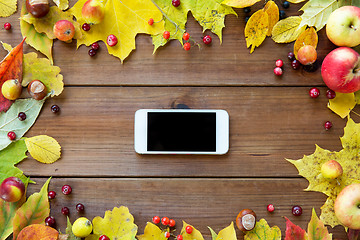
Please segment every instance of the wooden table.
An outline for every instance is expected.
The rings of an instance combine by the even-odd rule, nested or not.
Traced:
[[[244,12],[238,8],[238,16],[227,16],[222,43],[212,33],[213,43],[209,46],[202,45],[201,50],[194,48],[186,53],[178,42],[172,41],[154,54],[150,36],[140,35],[136,37],[137,49],[121,64],[119,60],[107,54],[105,44],[100,44],[101,49],[95,57],[88,57],[88,48],[83,46],[76,50],[76,43],[66,44],[56,40],[53,48],[55,63],[63,70],[65,89],[61,95],[47,101],[36,123],[25,136],[29,137],[44,134],[57,138],[62,147],[62,157],[58,162],[49,165],[41,164],[30,158],[17,166],[39,184],[29,186],[29,194],[37,191],[49,176],[53,176],[49,189],[58,192],[56,199],[51,201],[51,214],[56,218],[58,228],[65,231],[65,218],[59,211],[64,205],[70,208],[72,222],[79,216],[74,207],[79,201],[85,205],[85,216],[91,219],[95,216],[103,216],[105,211],[121,205],[128,206],[142,235],[145,224],[155,215],[167,216],[176,220],[180,229],[184,220],[199,229],[207,240],[211,238],[207,226],[211,226],[217,232],[230,224],[244,207],[253,209],[259,218],[265,218],[270,226],[278,224],[284,237],[285,225],[284,215],[306,230],[313,207],[320,215],[320,209],[326,198],[324,194],[304,191],[308,183],[285,158],[299,159],[314,152],[315,144],[333,151],[339,151],[341,147],[340,141],[346,121],[338,117],[327,108],[326,88],[321,78],[320,69],[311,73],[302,70],[292,70],[286,54],[293,49],[293,44],[276,44],[269,38],[252,54],[247,50],[244,35]],[[133,152],[134,113],[139,108],[176,108],[180,103],[195,109],[226,109],[230,116],[230,152],[223,156],[142,156]],[[0,40],[15,45],[22,40],[17,13],[9,18],[1,19],[0,25],[9,20],[13,26],[12,32],[0,30]],[[324,29],[319,33],[318,56],[319,63],[334,46],[327,40]],[[201,41],[202,30],[189,13],[188,30],[195,40]],[[285,61],[283,77],[278,77],[273,74],[275,62],[279,58]],[[316,99],[309,98],[308,91],[313,86],[320,86],[321,96]],[[74,192],[69,196],[61,195],[61,187],[64,183],[71,185]],[[292,205],[301,205],[304,213],[299,217],[291,216]],[[345,238],[343,227],[329,228],[336,238]],[[301,5],[292,5],[286,15],[298,15]],[[61,107],[61,114],[55,115],[49,110],[54,103]],[[335,126],[329,131],[324,130],[323,123],[328,120]],[[271,203],[276,207],[275,213],[267,213],[266,206]],[[27,45],[24,52],[35,51]],[[257,4],[252,11],[260,8],[262,4]],[[237,230],[238,238],[242,239],[242,233]],[[360,121],[359,117],[353,116],[356,122]],[[0,53],[5,57],[5,50]]]

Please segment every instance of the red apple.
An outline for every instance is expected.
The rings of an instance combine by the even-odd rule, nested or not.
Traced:
[[[9,177],[4,180],[0,186],[0,199],[1,197],[4,201],[11,202],[15,202],[19,201],[22,197],[25,191],[25,186],[24,184],[19,178],[15,177]]]
[[[326,85],[331,89],[336,92],[347,93],[351,93],[360,90],[360,55],[354,50],[348,47],[340,47],[330,52],[325,58],[322,64],[321,71],[322,78]]]
[[[321,166],[321,172],[323,177],[329,179],[334,179],[339,177],[343,174],[343,170],[342,167],[339,162],[338,162],[334,160],[330,160],[326,162]]]
[[[104,16],[104,10],[105,6],[104,5],[103,0],[90,0],[86,1],[82,8],[82,16],[87,23],[93,24],[97,24],[101,22],[103,20]]]
[[[75,28],[72,22],[71,22],[67,20],[60,20],[56,22],[53,29],[53,32],[56,37],[57,38],[62,41],[66,41],[65,42],[70,40],[74,37],[75,33]]]
[[[337,9],[331,13],[327,21],[326,32],[327,36],[331,42],[338,46],[354,47],[360,44],[360,8],[355,6],[344,6]]]
[[[359,209],[360,201],[360,184],[351,184],[343,189],[336,198],[334,206],[335,215],[342,224],[347,227],[354,230],[360,230],[360,207]]]

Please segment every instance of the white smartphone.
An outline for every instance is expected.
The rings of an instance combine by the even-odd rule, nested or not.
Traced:
[[[134,138],[134,147],[136,152],[140,154],[227,154],[229,147],[229,114],[224,110],[205,110],[183,109],[171,109],[167,110],[159,109],[141,109],[136,111],[135,115]]]

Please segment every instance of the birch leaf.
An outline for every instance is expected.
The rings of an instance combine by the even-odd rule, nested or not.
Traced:
[[[299,49],[304,46],[306,45],[310,45],[314,47],[316,50],[318,41],[318,36],[314,27],[311,27],[302,32],[295,42],[294,45],[294,53],[296,58],[297,58],[297,54]]]
[[[273,28],[272,33],[272,39],[277,43],[288,43],[296,40],[303,31],[305,30],[306,26],[304,26],[300,27],[301,17],[296,16],[293,16],[286,18],[277,22]]]
[[[331,110],[342,118],[344,118],[349,115],[349,114],[356,104],[354,93],[338,93],[337,91],[336,96],[334,99],[329,99],[328,108],[331,109]]]
[[[0,17],[7,17],[11,15],[16,12],[17,8],[17,0],[0,0]]]
[[[231,7],[239,8],[242,8],[249,7],[260,1],[261,0],[225,0],[221,3],[223,4]]]
[[[251,45],[251,48],[250,53],[252,53],[256,47],[260,46],[263,41],[265,40],[267,32],[268,32],[269,24],[268,14],[262,9],[260,9],[251,16],[247,23],[245,27],[245,35],[247,46],[248,49]]]
[[[50,164],[48,163],[52,163],[56,161],[60,158],[60,153],[61,147],[55,139],[46,135],[40,135],[35,137],[27,138],[25,139],[25,143],[27,147],[29,152],[33,158],[40,162]]]
[[[271,36],[272,32],[272,30],[275,25],[279,20],[279,9],[275,2],[271,0],[267,2],[264,8],[264,10],[268,15],[269,24],[268,29],[267,36]]]

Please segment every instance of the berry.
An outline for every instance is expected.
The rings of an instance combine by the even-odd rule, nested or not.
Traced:
[[[91,48],[95,50],[96,52],[100,47],[100,46],[98,42],[94,42],[91,46]]]
[[[203,40],[204,44],[208,45],[209,44],[213,41],[212,40],[211,36],[207,35],[203,37]]]
[[[101,235],[99,238],[99,240],[110,240],[110,238],[109,237],[105,235]]]
[[[245,20],[245,23],[247,23],[250,18],[249,16],[246,16],[244,20]]]
[[[54,199],[56,195],[56,192],[54,191],[49,191],[48,194],[48,198],[50,199]]]
[[[293,60],[291,64],[293,69],[296,70],[299,68],[300,68],[301,64],[299,61],[295,59],[296,60]]]
[[[152,219],[153,223],[156,224],[160,223],[160,217],[158,216],[154,216]]]
[[[84,205],[80,203],[79,202],[76,206],[77,213],[78,212],[83,212],[85,209]]]
[[[315,98],[319,97],[320,94],[320,90],[318,88],[314,87],[315,88],[311,88],[309,91],[309,93],[310,97]]]
[[[295,54],[293,52],[289,52],[288,54],[288,58],[291,62],[292,61],[295,59]]]
[[[4,29],[6,30],[10,30],[11,28],[11,24],[8,22],[7,21],[4,25]]]
[[[67,216],[68,214],[69,216],[70,211],[68,207],[63,207],[61,210],[61,212],[62,214]]]
[[[161,223],[165,226],[168,225],[170,220],[169,219],[168,217],[164,217],[161,219]]]
[[[282,5],[284,9],[288,9],[290,6],[290,2],[286,1],[284,1]]]
[[[11,131],[10,132],[9,131],[7,135],[8,137],[8,138],[12,141],[16,139],[16,135],[15,132]]]
[[[275,208],[273,204],[269,204],[268,206],[267,204],[267,211],[270,212],[274,212]]]
[[[279,16],[280,20],[286,18],[286,14],[285,11],[281,10],[279,12]]]
[[[251,7],[246,7],[243,9],[244,13],[246,13],[247,14],[251,12]]]
[[[150,26],[154,24],[154,20],[155,19],[151,18],[148,20],[148,23]]]
[[[165,232],[165,234],[164,232],[165,238],[169,238],[170,237],[170,233],[169,232]]]
[[[180,0],[172,0],[172,4],[174,7],[178,7],[180,4]]]
[[[112,34],[108,36],[107,39],[107,44],[111,47],[115,46],[118,42],[118,40],[116,36]]]
[[[26,118],[26,114],[24,112],[20,112],[19,111],[18,118],[20,121],[24,121]]]
[[[332,90],[330,90],[330,89],[326,91],[326,97],[329,99],[334,99],[336,97],[336,93]]]
[[[292,209],[292,214],[295,216],[300,216],[302,213],[302,208],[299,206],[293,206]]]
[[[183,40],[187,41],[188,39],[189,41],[190,36],[191,35],[187,32],[186,31],[183,35]]]
[[[189,51],[191,47],[190,43],[188,42],[186,42],[186,44],[185,42],[183,46],[184,50]]]
[[[176,223],[174,219],[170,219],[169,222],[169,227],[173,227],[177,224]]]
[[[193,227],[191,226],[187,226],[185,229],[186,233],[191,234],[193,231]]]
[[[328,130],[332,128],[332,122],[328,121],[326,121],[324,125],[324,127],[327,131]]]
[[[82,29],[85,31],[89,31],[91,28],[90,24],[86,23],[85,22],[82,26]]]
[[[278,76],[281,76],[283,73],[282,68],[278,67],[275,67],[274,70],[274,74]]]
[[[178,235],[177,238],[177,240],[183,240],[183,236],[182,235]]]
[[[91,48],[90,50],[89,48],[88,55],[92,57],[96,55],[96,50],[95,50]]]
[[[164,31],[163,34],[163,38],[167,40],[168,39],[170,38],[170,32],[168,31]]]
[[[60,111],[60,107],[57,105],[52,105],[51,107],[51,111],[54,113],[58,113]]]
[[[45,218],[45,225],[51,227],[55,227],[56,223],[55,218],[51,216],[47,216],[49,217]]]
[[[62,188],[62,193],[65,195],[69,195],[72,191],[72,190],[71,186],[67,185],[64,185]]]
[[[275,64],[277,68],[278,67],[282,67],[283,65],[283,61],[280,59],[278,59]]]

